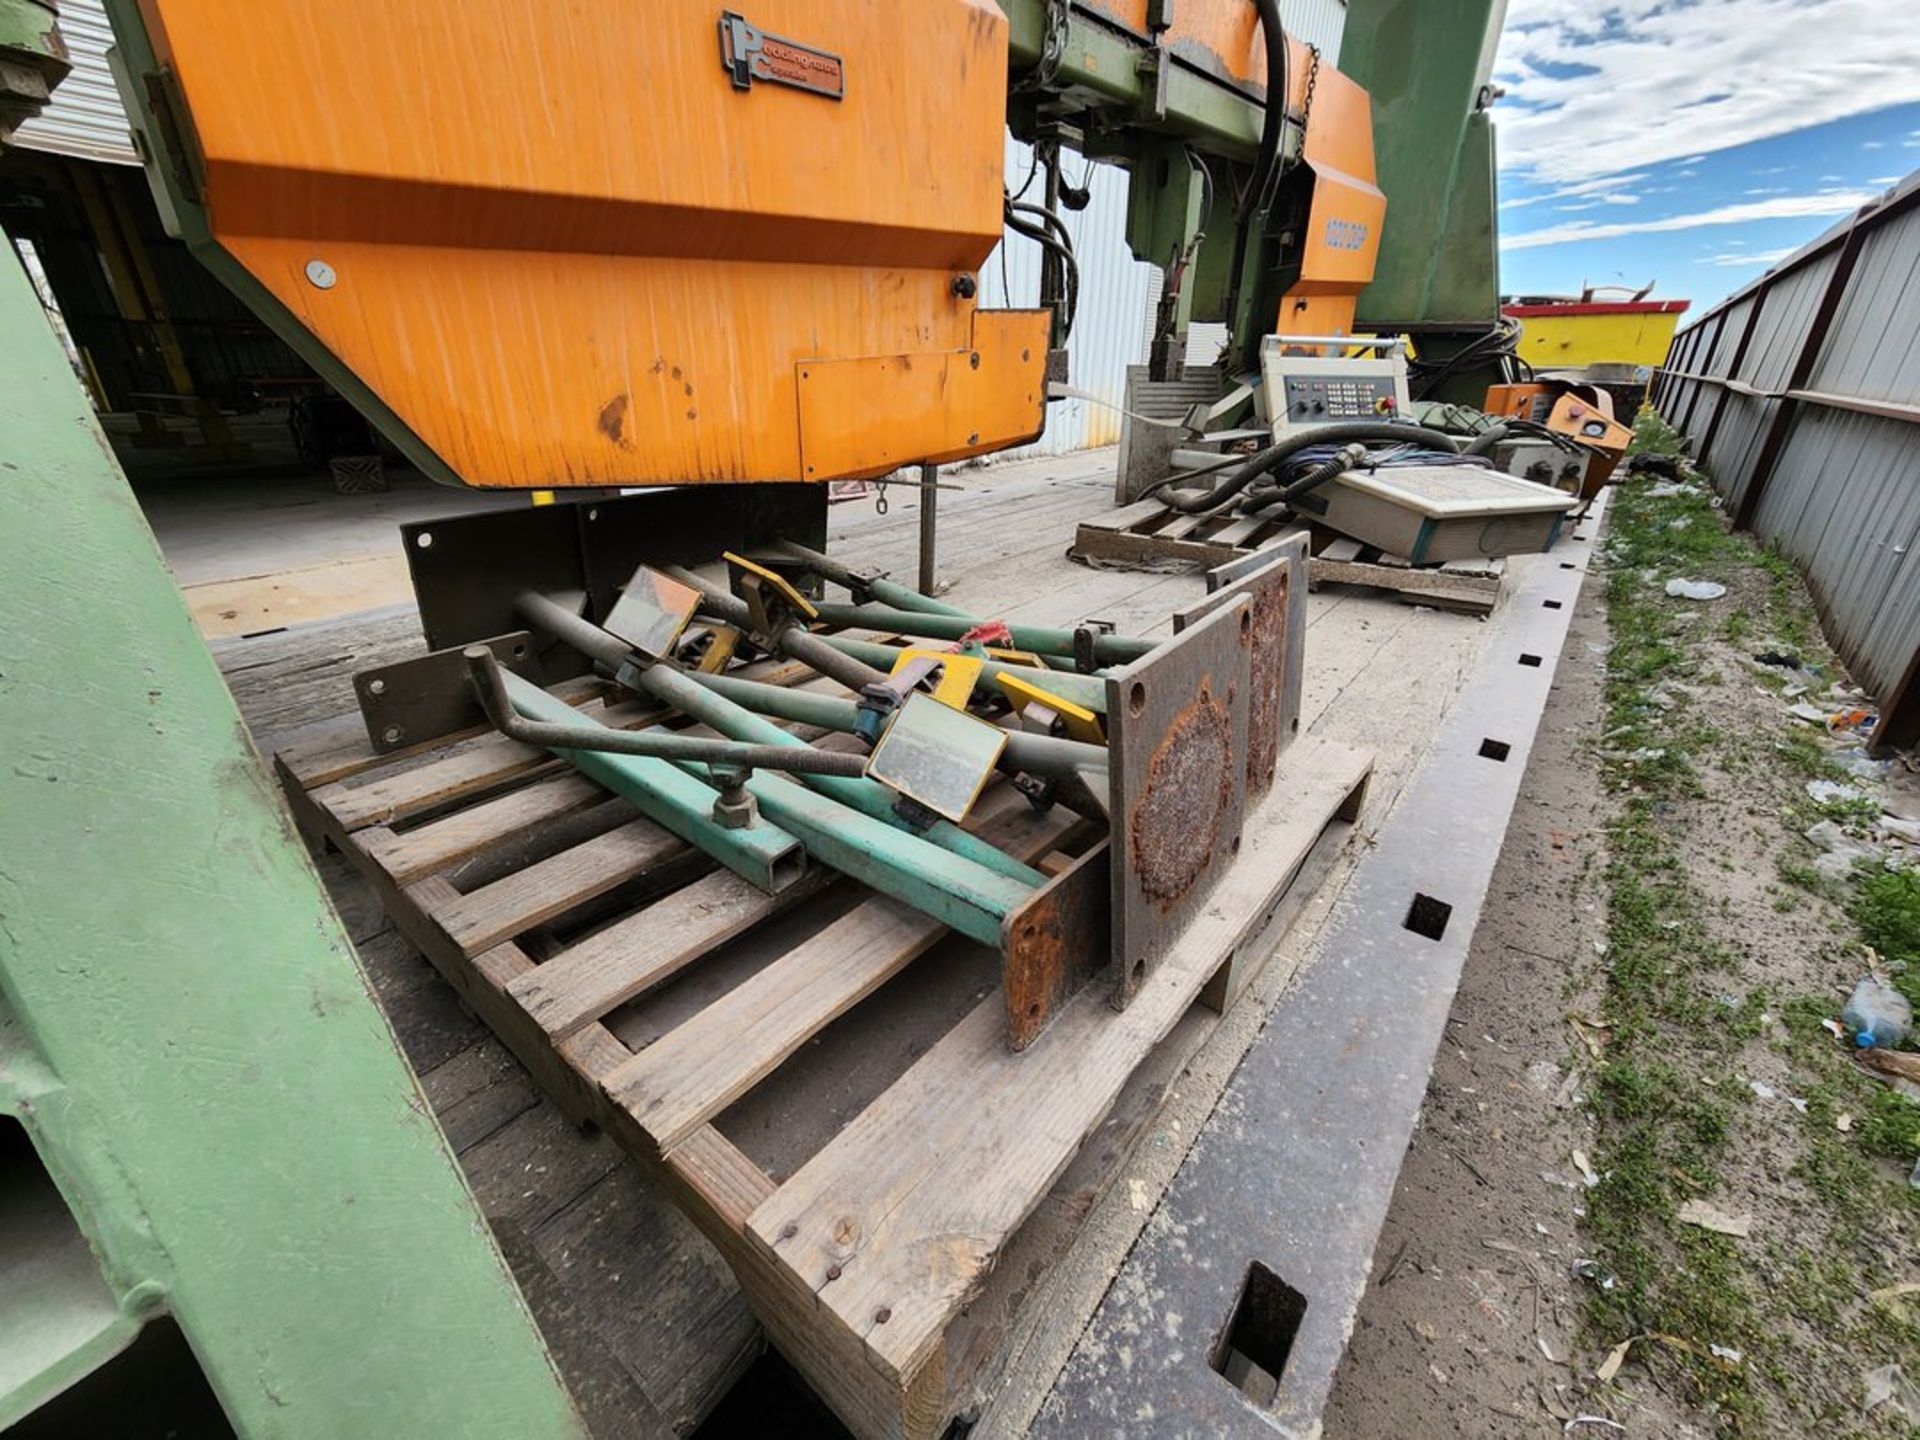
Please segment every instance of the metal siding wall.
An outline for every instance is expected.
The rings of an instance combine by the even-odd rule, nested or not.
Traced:
[[[132,146],[126,114],[104,58],[113,38],[100,0],[61,0],[58,9],[59,26],[69,49],[73,68],[54,91],[51,101],[40,115],[18,127],[14,139],[21,148],[126,165],[140,164]]]
[[[1280,8],[1283,29],[1291,35],[1319,48],[1323,63],[1337,67],[1347,15],[1347,0],[1282,0]]]
[[[1142,322],[1157,269],[1134,259],[1125,238],[1129,176],[1117,166],[1093,164],[1088,185],[1093,197],[1085,211],[1064,215],[1080,268],[1080,296],[1075,328],[1069,342],[1069,383],[1109,402],[1100,406],[1081,399],[1058,400],[1048,405],[1046,431],[1034,445],[1000,453],[997,459],[1066,452],[1118,443],[1120,415],[1127,366],[1144,361],[1146,333]],[[1023,236],[1008,235],[981,269],[981,301],[987,307],[1031,308],[1038,303],[1041,249]],[[1028,175],[1032,149],[1008,136],[1005,146],[1008,191],[1017,192]],[[1063,150],[1063,172],[1076,185],[1088,162],[1072,152]],[[1044,177],[1036,177],[1026,198],[1033,201],[1041,194]]]
[[[1733,511],[1746,496],[1767,435],[1782,404],[1792,403],[1785,439],[1752,516],[1755,535],[1778,547],[1805,571],[1821,610],[1828,637],[1862,686],[1887,701],[1920,650],[1920,424],[1807,401],[1782,400],[1839,260],[1838,232],[1831,232],[1812,250],[1701,318],[1674,339],[1667,370],[1736,379],[1770,395],[1756,398],[1668,373],[1659,391],[1669,420],[1694,408],[1691,430],[1698,438],[1720,413],[1711,451],[1698,457]],[[1806,385],[1807,391],[1920,408],[1920,206],[1907,199],[1920,185],[1918,174],[1888,194],[1884,221],[1865,217],[1859,255]],[[1738,375],[1727,375],[1733,352],[1754,305],[1762,307]]]

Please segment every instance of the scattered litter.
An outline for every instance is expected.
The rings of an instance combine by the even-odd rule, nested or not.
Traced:
[[[1879,848],[1851,836],[1834,820],[1826,818],[1805,831],[1805,837],[1824,852],[1814,859],[1813,868],[1825,878],[1838,881],[1847,879],[1857,861],[1878,859],[1881,853]]]
[[[1624,757],[1631,763],[1643,763],[1663,759],[1667,752],[1664,747],[1642,747],[1630,752]]]
[[[1830,1032],[1836,1039],[1845,1040],[1846,1034],[1845,1028],[1840,1021],[1829,1016],[1821,1021],[1822,1026]]]
[[[1618,1422],[1602,1416],[1584,1414],[1575,1416],[1563,1424],[1563,1434],[1571,1433],[1574,1427],[1582,1425],[1597,1425],[1626,1433],[1626,1427]]]
[[[1572,1159],[1576,1168],[1580,1173],[1584,1184],[1590,1189],[1596,1187],[1600,1182],[1601,1177],[1593,1168],[1585,1152],[1576,1148],[1572,1153]]]
[[[1884,780],[1892,773],[1893,761],[1886,759],[1876,759],[1868,755],[1862,748],[1854,747],[1837,752],[1831,757],[1839,766],[1858,778],[1870,780]]]
[[[1758,1080],[1751,1080],[1748,1085],[1756,1097],[1765,1100],[1771,1100],[1777,1097],[1777,1093],[1768,1083]]]
[[[1610,1382],[1617,1374],[1623,1365],[1635,1341],[1643,1337],[1635,1335],[1629,1337],[1613,1347],[1595,1372],[1595,1379],[1602,1383]]]
[[[1680,495],[1697,493],[1697,487],[1680,481],[1667,481],[1653,486],[1644,492],[1644,498],[1653,499],[1669,498]]]
[[[1679,517],[1669,522],[1667,528],[1674,530],[1682,530],[1690,527],[1691,523],[1691,517]]]
[[[1848,707],[1829,715],[1827,722],[1828,728],[1834,734],[1853,733],[1865,734],[1870,732],[1877,722],[1878,717],[1876,711],[1863,707]]]
[[[1558,1364],[1563,1363],[1559,1358],[1555,1356],[1544,1337],[1536,1334],[1536,1343],[1541,1353],[1549,1363]]]
[[[1798,670],[1802,667],[1801,657],[1790,652],[1768,650],[1756,654],[1753,658],[1761,664],[1783,669]]]
[[[1823,707],[1802,701],[1789,706],[1788,713],[1801,720],[1825,726],[1829,716],[1829,711]]]
[[[1861,1065],[1881,1074],[1905,1079],[1910,1082],[1920,1083],[1920,1054],[1876,1047],[1861,1050],[1856,1057]]]
[[[1608,950],[1608,943],[1604,940],[1595,939],[1592,943],[1593,948],[1596,955],[1604,956]]]
[[[1739,1348],[1710,1343],[1709,1350],[1714,1357],[1730,1362],[1735,1365],[1741,1364],[1743,1360],[1743,1353]]]
[[[1727,593],[1726,586],[1717,582],[1676,577],[1667,581],[1664,592],[1670,597],[1704,601],[1720,598]]]
[[[1889,1364],[1863,1374],[1865,1396],[1863,1410],[1869,1413],[1883,1405],[1889,1405],[1896,1413],[1909,1420],[1920,1420],[1920,1392],[1896,1364]]]
[[[1913,1012],[1911,1003],[1904,994],[1869,974],[1858,981],[1842,1012],[1842,1022],[1859,1047],[1896,1049],[1912,1029]]]
[[[1859,802],[1870,798],[1856,786],[1825,779],[1814,779],[1806,782],[1805,787],[1806,793],[1818,804]]]
[[[1617,1278],[1598,1261],[1593,1259],[1580,1259],[1573,1262],[1571,1269],[1573,1274],[1597,1284],[1603,1291],[1609,1291],[1616,1287]]]
[[[1836,1130],[1842,1133],[1851,1133],[1853,1126],[1853,1118],[1849,1113],[1841,1112],[1835,1116],[1834,1124]]]
[[[1885,834],[1909,843],[1920,844],[1920,822],[1909,821],[1883,814],[1876,823],[1877,828]]]
[[[1702,1200],[1694,1199],[1686,1202],[1676,1211],[1676,1218],[1683,1223],[1735,1238],[1747,1238],[1751,1233],[1754,1218],[1749,1214],[1735,1215]]]
[[[1789,1105],[1793,1107],[1801,1114],[1807,1114],[1808,1104],[1804,1098],[1788,1096],[1786,1100]]]

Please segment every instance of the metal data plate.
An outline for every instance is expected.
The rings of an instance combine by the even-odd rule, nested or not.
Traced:
[[[1007,739],[1005,730],[917,691],[907,697],[869,758],[866,775],[955,823],[963,821],[997,763]]]
[[[1234,561],[1208,574],[1209,597],[1173,614],[1174,633],[1183,633],[1202,617],[1244,595],[1253,604],[1247,780],[1249,796],[1263,796],[1272,783],[1279,755],[1297,734],[1303,674],[1305,626],[1307,536],[1302,533],[1258,552],[1262,564],[1250,569],[1245,561]],[[1221,573],[1231,568],[1235,572],[1230,579]]]
[[[1238,849],[1245,805],[1250,702],[1253,601],[1237,595],[1138,661],[1109,673],[1106,683],[1112,813],[1111,844],[1114,1002],[1123,1007],[1204,906]]]
[[[356,674],[354,686],[372,747],[378,753],[387,753],[487,723],[486,718],[472,687],[461,648],[455,647]],[[543,683],[539,658],[529,632],[521,631],[483,640],[503,667],[537,683]]]
[[[703,597],[698,590],[645,565],[639,566],[604,621],[603,627],[651,660],[668,659]]]

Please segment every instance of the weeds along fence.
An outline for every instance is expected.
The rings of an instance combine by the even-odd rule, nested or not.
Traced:
[[[1920,171],[1678,332],[1653,388],[1653,402],[1668,421],[1690,438],[1694,460],[1709,473],[1735,522],[1790,557],[1805,572],[1829,638],[1860,684],[1881,701],[1878,748],[1912,746],[1920,736]]]

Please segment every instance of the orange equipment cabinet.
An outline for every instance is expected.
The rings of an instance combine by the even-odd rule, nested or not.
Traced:
[[[564,6],[497,0],[114,0],[123,93],[134,96],[164,214],[212,267],[430,474],[478,487],[560,487],[832,479],[882,474],[906,462],[956,460],[1033,439],[1044,423],[1048,312],[978,310],[975,275],[1000,238],[1008,21],[994,0],[740,0],[742,14],[699,0],[576,0]]]
[[[1524,419],[1538,423],[1581,444],[1591,452],[1580,494],[1582,500],[1591,499],[1607,482],[1632,440],[1633,430],[1614,419],[1611,396],[1596,387],[1571,385],[1566,382],[1547,381],[1496,385],[1488,388],[1484,410],[1491,415]]]

